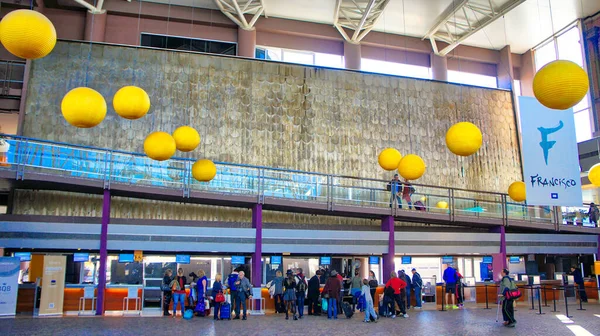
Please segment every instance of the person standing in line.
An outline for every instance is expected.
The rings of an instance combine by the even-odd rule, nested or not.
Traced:
[[[574,275],[574,281],[578,286],[579,293],[580,299],[583,302],[588,302],[587,294],[585,290],[584,280],[582,274],[581,270],[577,268],[574,266],[572,266],[570,275]]]
[[[270,286],[274,286],[273,299],[274,297],[275,313],[279,313],[283,312],[284,308],[283,297],[283,283],[284,279],[282,275],[282,272],[278,270],[277,272],[276,270],[276,276],[272,281]]]
[[[394,174],[394,176],[392,180],[388,183],[388,188],[390,192],[390,198],[389,205],[391,209],[394,201],[394,199],[397,203],[399,208],[402,208],[402,201],[401,197],[402,187],[402,183],[399,179],[399,175],[398,174]]]
[[[283,297],[286,307],[286,315],[285,319],[288,320],[290,311],[292,312],[293,320],[297,320],[296,311],[296,290],[297,284],[292,270],[290,269],[286,272],[287,278],[283,281],[284,293]]]
[[[328,301],[328,307],[327,311],[328,315],[328,319],[337,319],[338,307],[338,302],[340,298],[341,287],[341,283],[337,276],[338,274],[336,270],[332,270],[323,290],[323,295]]]
[[[219,315],[220,315],[220,311],[221,303],[216,301],[217,295],[219,293],[223,294],[223,287],[221,282],[222,280],[222,276],[219,272],[215,276],[215,280],[212,287],[212,296],[214,312],[214,320],[220,320]]]
[[[369,282],[367,279],[363,279],[363,285],[361,289],[361,295],[365,295],[365,309],[364,307],[365,318],[364,322],[369,323],[371,320],[372,317],[374,322],[377,322],[377,316],[374,309],[374,301],[370,291]]]
[[[308,315],[320,316],[320,310],[318,305],[320,292],[319,291],[320,287],[320,283],[321,271],[317,270],[316,274],[308,281],[308,293],[307,297],[308,305]]]
[[[205,270],[199,270],[198,273],[198,279],[196,283],[196,287],[197,297],[198,302],[203,301],[205,301],[207,295],[208,279],[205,274]],[[205,307],[205,311],[209,309],[209,307]]]
[[[414,267],[411,272],[412,272],[413,276],[412,277],[412,287],[414,288],[416,301],[415,304],[415,309],[422,309],[422,293],[423,283],[422,279],[420,275],[416,270]]]
[[[355,269],[354,275],[351,279],[350,295],[352,296],[352,306],[353,312],[356,308],[357,300],[357,294],[361,293],[362,283],[362,279],[359,275],[359,268]]]
[[[508,276],[510,272],[506,269],[503,269],[502,274],[503,276],[500,285],[500,295],[502,302],[502,310],[504,325],[508,327],[515,327],[517,321],[516,320],[514,314],[514,300],[506,298],[505,293],[510,290],[517,288],[517,287],[513,280]]]
[[[463,277],[458,268],[456,270],[456,295],[457,305],[459,309],[460,309],[464,307],[463,302],[464,301],[463,294],[463,286],[462,281]]]
[[[164,274],[163,280],[162,285],[163,283],[163,298],[164,296],[163,305],[163,316],[171,316],[170,312],[169,314],[169,309],[170,303],[172,299],[172,289],[171,284],[173,280],[172,275],[172,271],[171,269],[167,269]]]
[[[227,287],[229,288],[233,312],[239,312],[240,310],[238,299],[236,282],[237,282],[239,275],[240,268],[235,268],[229,276],[228,275],[227,282]]]
[[[303,268],[298,268],[297,273],[295,277],[296,283],[296,294],[297,304],[298,318],[302,319],[304,315],[304,310],[305,302],[307,287],[308,287],[306,278],[303,272]]]
[[[458,309],[455,302],[456,288],[456,273],[455,269],[450,265],[452,264],[447,264],[447,268],[444,271],[443,275],[443,279],[446,284],[445,297],[446,295],[446,309]],[[450,303],[451,298],[452,305],[448,304]]]
[[[592,202],[589,207],[588,212],[589,219],[591,224],[594,224],[594,227],[598,227],[597,223],[600,215],[600,211],[596,205]]]
[[[237,298],[238,304],[236,312],[235,310],[236,315],[234,319],[240,319],[240,310],[243,306],[243,315],[242,320],[247,320],[247,308],[246,299],[252,299],[252,286],[250,283],[249,279],[245,277],[245,272],[239,271],[237,280],[234,283],[237,289]]]
[[[185,310],[185,302],[186,296],[185,287],[187,283],[187,279],[184,275],[184,272],[182,268],[179,268],[177,272],[177,277],[172,281],[171,286],[173,293],[174,304],[173,307],[173,318],[175,318],[177,314],[177,306],[180,302],[181,312],[182,317]]]
[[[411,303],[411,293],[412,285],[410,276],[407,275],[404,270],[400,270],[402,271],[399,271],[398,277],[406,282],[406,287],[404,295],[406,299],[406,309],[410,311]]]
[[[375,275],[374,271],[370,270],[369,273],[369,279],[368,277],[369,282],[370,292],[371,296],[373,299],[374,300],[376,292],[378,286],[378,282]]]
[[[405,281],[401,279],[397,276],[396,272],[392,271],[391,273],[391,277],[386,284],[386,287],[389,287],[393,289],[394,293],[393,297],[394,301],[398,304],[401,313],[404,318],[408,318],[409,317],[405,309],[405,305],[401,291],[403,289],[407,286]],[[396,318],[396,313],[393,301],[391,305],[392,314],[392,318]]]

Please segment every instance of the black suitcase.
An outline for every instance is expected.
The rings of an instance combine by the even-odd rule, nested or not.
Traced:
[[[342,309],[347,319],[351,318],[353,316],[354,312],[351,306],[348,302],[344,302],[342,305]]]

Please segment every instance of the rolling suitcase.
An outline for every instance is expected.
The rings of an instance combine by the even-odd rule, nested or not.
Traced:
[[[223,302],[220,308],[220,318],[222,319],[226,319],[231,320],[231,306],[230,304],[225,302],[224,304]]]
[[[342,305],[342,307],[344,314],[348,319],[352,317],[354,313],[351,306],[348,302],[344,302]]]

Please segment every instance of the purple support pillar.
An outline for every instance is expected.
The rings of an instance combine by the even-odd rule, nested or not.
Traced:
[[[252,227],[256,229],[255,247],[255,251],[252,256],[252,285],[255,287],[260,287],[262,280],[262,204],[255,204],[252,208]]]
[[[494,279],[498,279],[503,269],[507,267],[507,263],[506,259],[507,255],[506,247],[505,226],[501,226],[490,230],[493,232],[500,234],[500,249],[499,253],[493,254],[493,263],[492,263]]]
[[[385,216],[382,220],[382,231],[388,231],[388,253],[383,255],[383,279],[382,279],[384,283],[388,281],[392,272],[395,272],[395,266],[394,262],[395,254],[395,245],[394,224],[394,220],[393,216]]]
[[[100,262],[98,279],[97,296],[97,300],[96,315],[104,315],[104,302],[106,283],[106,273],[107,251],[107,240],[108,226],[110,219],[110,207],[111,203],[110,190],[104,189],[102,213],[100,244]]]

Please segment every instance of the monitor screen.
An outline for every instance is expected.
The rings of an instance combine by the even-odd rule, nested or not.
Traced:
[[[509,260],[510,263],[513,264],[519,264],[520,262],[520,257],[518,256],[511,256]]]
[[[493,262],[493,257],[491,256],[484,256],[483,259],[482,263],[487,264],[492,264]]]
[[[442,263],[445,264],[453,263],[453,257],[451,256],[443,256],[442,259]]]
[[[243,256],[232,256],[231,259],[231,264],[234,265],[244,265],[245,263],[245,257]]]
[[[134,262],[134,254],[119,254],[119,257],[118,262],[121,263],[127,263]]]
[[[27,261],[31,261],[31,253],[29,252],[15,252],[14,255],[14,257],[16,257],[20,258],[20,261],[23,262]]]
[[[88,262],[89,260],[89,253],[74,253],[74,262]]]
[[[401,263],[404,264],[411,264],[412,262],[412,257],[410,256],[402,256]]]
[[[320,265],[331,265],[331,257],[321,257],[320,260]]]
[[[279,265],[282,264],[282,257],[280,256],[271,256],[270,259],[270,263],[275,265]]]
[[[191,256],[189,255],[176,255],[176,263],[181,264],[190,264]]]
[[[375,256],[370,256],[369,259],[369,264],[374,265],[378,265],[379,263],[379,257]]]

